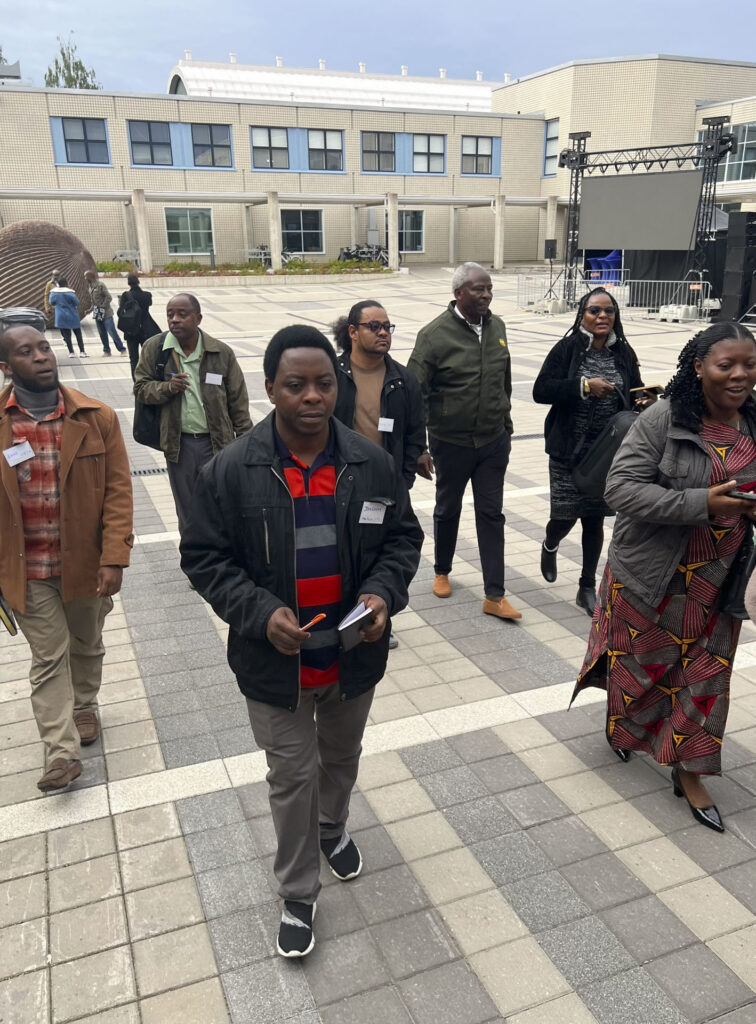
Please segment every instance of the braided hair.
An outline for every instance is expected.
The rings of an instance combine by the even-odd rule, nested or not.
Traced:
[[[616,338],[620,341],[627,342],[621,320],[619,307],[612,293],[602,286],[597,286],[581,297],[577,309],[575,321],[568,331],[564,335],[565,338],[578,333],[581,324],[586,310],[591,301],[592,297],[599,294],[609,296],[614,310],[614,324],[613,328]]]
[[[368,298],[354,304],[347,315],[339,318],[332,326],[332,332],[338,348],[345,352],[351,352],[352,346],[352,341],[349,331],[350,326],[358,326],[361,318],[362,311],[367,308],[373,307],[384,309],[383,303]]]
[[[673,420],[676,424],[699,433],[702,426],[702,416],[706,413],[706,408],[701,379],[697,375],[694,364],[696,360],[702,361],[713,346],[720,341],[729,340],[749,340],[756,345],[756,340],[751,332],[743,325],[733,321],[724,321],[715,324],[693,336],[683,348],[678,358],[677,371],[667,385],[663,395],[670,400]]]

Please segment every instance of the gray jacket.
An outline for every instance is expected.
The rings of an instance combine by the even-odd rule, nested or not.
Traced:
[[[708,490],[711,473],[711,459],[701,437],[690,430],[672,423],[670,401],[660,400],[641,414],[624,439],[608,475],[605,496],[607,502],[618,514],[608,556],[608,564],[618,580],[654,608],[660,603],[681,559],[694,528],[709,523]],[[750,402],[745,411],[750,430],[756,437],[756,418]]]

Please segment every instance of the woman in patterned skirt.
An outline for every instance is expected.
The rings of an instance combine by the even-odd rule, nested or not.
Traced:
[[[729,571],[756,515],[755,502],[729,495],[737,486],[746,491],[756,480],[756,403],[751,393],[756,381],[756,340],[741,324],[724,322],[697,334],[684,348],[664,399],[640,416],[624,440],[607,480],[606,499],[618,515],[591,629],[588,650],[573,697],[587,685],[599,686],[608,690],[607,739],[623,762],[633,750],[651,754],[659,764],[671,765],[674,795],[686,797],[695,820],[721,832],[725,826],[700,777],[721,774],[721,748],[728,709],[730,677],[741,623],[720,609]]]
[[[580,300],[575,321],[571,329],[549,352],[533,388],[534,401],[552,406],[545,421],[545,445],[549,458],[550,496],[550,516],[541,550],[541,573],[549,583],[557,579],[557,551],[560,543],[580,518],[582,527],[582,569],[575,603],[591,616],[596,602],[596,571],[603,545],[603,525],[605,516],[614,514],[603,499],[582,495],[573,483],[571,472],[573,464],[601,432],[610,418],[625,406],[620,393],[629,401],[630,388],[642,387],[637,357],[625,338],[617,305],[612,295],[602,287],[597,287]]]

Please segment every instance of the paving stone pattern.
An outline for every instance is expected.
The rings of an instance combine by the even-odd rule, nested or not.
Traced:
[[[225,659],[225,627],[188,585],[179,568],[175,514],[161,456],[130,441],[130,382],[126,361],[92,359],[84,366],[61,354],[61,378],[117,408],[132,460],[137,540],[124,588],[106,625],[107,651],[101,699],[103,740],[84,752],[84,774],[68,794],[42,798],[35,785],[44,761],[28,698],[29,651],[22,639],[0,645],[0,1020],[5,1024],[224,1024],[683,1024],[756,1024],[756,631],[746,624],[736,662],[722,776],[710,786],[729,829],[723,837],[695,825],[684,802],[674,800],[667,771],[639,757],[620,765],[604,740],[602,695],[589,693],[567,714],[570,689],[584,652],[588,619],[573,605],[580,562],[579,533],[562,542],[557,583],[548,587],[538,573],[538,550],[548,512],[548,479],[541,437],[543,413],[529,398],[533,379],[548,348],[567,326],[568,318],[533,318],[515,309],[513,277],[496,280],[496,308],[506,315],[513,361],[513,416],[517,428],[505,498],[508,590],[525,617],[516,625],[481,616],[482,587],[471,504],[465,503],[450,600],[432,596],[432,544],[428,540],[408,608],[393,623],[400,642],[374,700],[349,824],[366,864],[360,878],[342,885],[323,867],[314,952],[303,963],[283,961],[273,953],[280,909],[272,867],[275,841],[267,803],[264,756],[254,744],[244,704]],[[317,285],[202,290],[206,328],[234,344],[247,379],[255,422],[268,412],[260,368],[266,341],[279,326],[301,318],[324,328],[360,297],[356,281]],[[417,330],[448,302],[449,272],[424,268],[374,285],[398,325],[394,353],[405,361]],[[647,379],[666,380],[689,328],[636,321],[629,330]],[[418,480],[412,497],[427,537],[432,535],[433,486]],[[157,309],[169,293],[156,292]]]

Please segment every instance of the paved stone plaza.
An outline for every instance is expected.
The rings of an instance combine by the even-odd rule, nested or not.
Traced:
[[[432,597],[432,543],[427,540],[408,609],[394,621],[399,643],[374,702],[349,826],[363,853],[365,872],[352,883],[339,884],[324,867],[314,953],[303,962],[284,961],[273,953],[280,909],[271,868],[274,841],[267,807],[264,758],[255,747],[242,700],[224,657],[224,629],[178,569],[176,519],[161,456],[131,441],[131,382],[126,359],[101,359],[93,324],[85,328],[89,361],[71,360],[57,341],[62,380],[118,408],[132,459],[137,541],[122,593],[107,623],[101,742],[85,750],[84,774],[69,792],[44,798],[35,787],[44,761],[28,696],[28,649],[22,638],[0,644],[0,1019],[5,1024],[77,1021],[104,1024],[481,1024],[505,1020],[511,1024],[755,1024],[756,1009],[756,630],[745,625],[732,682],[732,705],[723,755],[725,775],[710,784],[729,831],[720,836],[694,823],[686,804],[673,798],[668,773],[641,756],[620,764],[604,740],[602,695],[594,690],[565,711],[585,645],[589,619],[574,606],[579,570],[579,532],[561,544],[558,584],[547,586],[539,573],[539,546],[548,513],[547,463],[541,435],[545,408],[532,404],[531,385],[547,350],[570,320],[533,317],[516,309],[514,277],[496,279],[493,309],[507,319],[513,367],[515,437],[506,490],[508,588],[524,619],[517,625],[481,616],[482,591],[471,506],[466,504],[450,600]],[[439,313],[450,297],[450,271],[429,268],[384,280],[201,288],[206,329],[234,345],[247,379],[255,422],[269,411],[262,378],[263,347],[276,328],[299,320],[323,328],[359,298],[376,297],[398,325],[392,353],[405,362],[419,327]],[[665,383],[691,330],[683,325],[626,323],[647,383]],[[432,534],[433,485],[419,479],[412,494],[423,528]],[[154,292],[158,312],[171,292]]]

